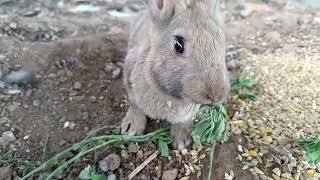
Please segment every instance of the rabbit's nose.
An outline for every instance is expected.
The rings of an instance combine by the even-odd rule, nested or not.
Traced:
[[[229,89],[227,84],[222,84],[218,85],[209,89],[208,89],[207,93],[207,97],[212,103],[217,104],[221,103],[226,100],[226,99],[228,95]]]

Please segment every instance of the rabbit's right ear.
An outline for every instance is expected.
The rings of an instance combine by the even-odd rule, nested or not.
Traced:
[[[154,23],[157,24],[161,25],[167,23],[171,18],[174,14],[174,0],[144,0],[145,3]]]

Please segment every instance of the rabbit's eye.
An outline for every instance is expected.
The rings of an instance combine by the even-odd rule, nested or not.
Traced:
[[[175,43],[174,48],[176,53],[181,54],[183,54],[184,50],[184,38],[180,36],[175,36]]]

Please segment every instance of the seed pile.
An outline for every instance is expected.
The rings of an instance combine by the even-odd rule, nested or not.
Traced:
[[[279,49],[274,53],[256,55],[248,53],[245,58],[240,61],[243,66],[241,75],[254,79],[258,84],[254,92],[262,97],[259,102],[246,101],[239,99],[235,99],[232,106],[236,111],[230,126],[232,134],[240,134],[244,136],[246,140],[247,147],[238,146],[239,155],[238,160],[244,165],[242,169],[248,169],[262,179],[315,179],[320,177],[320,163],[316,164],[311,164],[306,162],[303,151],[295,142],[300,139],[313,137],[320,132],[320,48],[316,46],[293,49],[288,53],[284,52]]]

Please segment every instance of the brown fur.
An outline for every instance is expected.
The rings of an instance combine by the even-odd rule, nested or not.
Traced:
[[[162,0],[149,0],[147,4],[147,9],[135,23],[132,29],[129,41],[129,48],[125,63],[124,73],[125,77],[124,81],[126,86],[131,106],[122,124],[122,132],[131,135],[142,133],[146,125],[146,115],[154,119],[165,119],[172,124],[172,134],[175,140],[174,144],[176,148],[181,149],[190,143],[188,129],[192,129],[192,118],[199,108],[199,104],[221,103],[226,97],[229,89],[229,83],[224,59],[225,45],[225,39],[221,22],[214,9],[218,9],[208,0],[163,0],[163,7],[158,7],[156,1]],[[178,35],[184,37],[185,41],[185,50],[183,55],[178,55],[173,51],[175,42],[174,36]]]

